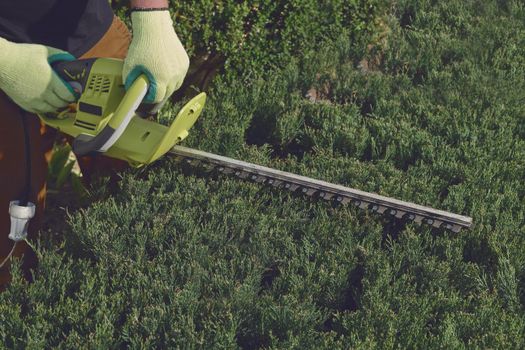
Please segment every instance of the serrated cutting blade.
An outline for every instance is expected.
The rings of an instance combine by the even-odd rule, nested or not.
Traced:
[[[418,224],[426,224],[436,228],[443,228],[457,233],[464,228],[471,228],[473,218],[404,201],[327,182],[242,161],[206,152],[181,146],[175,146],[168,154],[185,159],[190,165],[201,164],[206,164],[208,168],[213,167],[219,172],[225,174],[234,174],[239,178],[269,185],[276,188],[280,188],[295,192],[299,192],[313,198],[321,198],[325,200],[333,200],[344,205],[350,203],[361,209],[366,209],[385,216],[414,222]]]

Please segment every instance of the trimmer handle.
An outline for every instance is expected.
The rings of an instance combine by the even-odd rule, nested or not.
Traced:
[[[103,129],[94,136],[86,134],[80,134],[73,141],[72,146],[74,153],[79,156],[97,153],[104,153],[116,142],[125,130],[142,101],[148,90],[149,82],[145,75],[140,75],[128,89],[111,117]],[[80,95],[85,89],[89,79],[91,69],[97,64],[97,58],[72,61],[64,61],[53,63],[52,66],[59,76],[72,86],[75,91]]]
[[[119,139],[127,127],[147,92],[149,83],[146,75],[140,75],[129,88],[111,118],[103,129],[95,137],[85,134],[81,134],[74,139],[72,146],[74,153],[80,156],[96,153],[104,153]]]
[[[97,60],[97,58],[92,58],[88,59],[81,59],[73,61],[60,61],[52,63],[51,65],[54,71],[80,95],[85,89],[93,65]],[[148,117],[157,114],[162,107],[164,103],[142,103],[137,110],[137,114],[143,117]]]

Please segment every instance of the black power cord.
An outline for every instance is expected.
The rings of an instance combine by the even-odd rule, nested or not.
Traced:
[[[27,118],[28,117],[27,112],[23,111],[19,108],[23,128],[24,136],[25,151],[26,173],[25,175],[26,179],[26,184],[19,203],[20,206],[27,206],[29,201],[29,197],[31,192],[31,177],[32,173],[31,162],[31,152],[29,132],[29,128]]]
[[[24,136],[24,147],[26,168],[25,169],[25,177],[26,179],[24,188],[20,199],[18,205],[23,206],[27,206],[29,201],[29,197],[31,192],[31,175],[32,171],[31,164],[31,152],[28,121],[27,118],[28,117],[27,112],[23,111],[19,109],[21,120]],[[11,250],[7,256],[0,264],[0,269],[9,261],[17,246],[18,242],[16,240],[13,245]]]

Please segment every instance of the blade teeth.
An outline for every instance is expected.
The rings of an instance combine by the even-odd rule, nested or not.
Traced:
[[[251,175],[247,172],[239,170],[235,170],[235,176],[240,177],[238,178],[245,179],[249,177],[247,176]]]
[[[354,199],[352,202],[352,204],[360,209],[368,209],[370,207],[370,203],[362,201],[361,201],[358,199]]]
[[[346,205],[352,202],[352,199],[347,197],[343,197],[341,201],[339,201],[342,205]]]
[[[384,206],[377,204],[371,204],[369,207],[369,208],[372,212],[376,212],[380,214],[383,214],[388,208]]]
[[[333,193],[326,193],[324,199],[329,200],[333,199],[334,195]]]
[[[202,164],[203,164],[200,160],[192,159],[186,159],[185,163],[193,167],[198,167]]]
[[[416,215],[412,213],[408,213],[402,218],[407,220],[410,221],[414,221],[416,217]]]
[[[215,169],[215,165],[209,163],[205,163],[203,164],[203,168],[206,172],[210,172],[214,170]]]
[[[300,186],[295,184],[291,184],[291,185],[288,189],[291,191],[296,191]]]
[[[185,158],[184,161],[185,163],[195,167],[201,164],[202,163],[201,160],[189,158]]]
[[[394,217],[398,217],[399,210],[391,208],[390,208],[386,210],[385,213],[386,214]]]
[[[316,189],[310,188],[302,188],[301,190],[303,194],[307,195],[308,196],[313,196],[317,191]]]
[[[214,164],[216,170],[220,173],[227,175],[232,174],[234,171],[234,169],[220,165],[216,164]]]
[[[257,183],[263,183],[268,179],[264,176],[258,175],[256,174],[252,174],[250,177],[251,180]]]
[[[258,183],[262,183],[266,182],[267,178],[263,176],[256,176],[256,179],[254,181]],[[252,178],[253,180],[253,175]]]
[[[363,201],[356,199],[353,199],[349,200],[354,206],[360,209],[362,209],[364,210],[369,208],[370,207],[370,203],[365,201]]]
[[[212,163],[206,161],[202,161],[201,163],[201,167],[205,172],[209,172],[214,170],[216,167],[216,165]]]
[[[322,192],[318,195],[325,200],[331,200],[334,196],[334,194],[329,192]]]
[[[463,228],[460,226],[447,223],[441,220],[431,218],[427,218],[423,216],[401,210],[386,207],[379,204],[365,202],[357,199],[352,199],[339,195],[334,199],[338,202],[344,204],[351,203],[355,206],[362,209],[368,209],[373,212],[394,216],[399,219],[405,219],[419,224],[423,223],[438,228],[444,228],[457,233]],[[321,192],[319,196],[325,200],[327,196],[327,193]]]
[[[365,201],[359,201],[359,205],[358,206],[359,208],[364,210],[369,208],[370,203]]]
[[[377,210],[377,213],[382,214],[384,214],[387,210],[388,208],[384,206],[379,206]]]
[[[348,197],[347,197],[343,195],[334,194],[333,197],[337,203],[338,202],[344,204],[350,203],[354,200],[352,198]]]
[[[436,228],[440,228],[442,226],[443,222],[443,221],[435,219],[432,225],[432,226]]]
[[[456,225],[448,223],[443,223],[441,226],[441,227],[451,231],[455,233],[459,233],[461,231],[462,227],[460,225]]]
[[[297,190],[300,186],[293,183],[287,182],[285,183],[284,183],[283,187],[288,190],[293,192]]]
[[[284,188],[294,192],[299,190],[304,194],[338,202],[342,204],[351,203],[357,207],[393,217],[421,224],[427,224],[433,227],[449,230],[458,233],[464,228],[470,227],[472,223],[472,218],[462,216],[458,218],[454,217],[448,213],[440,213],[436,210],[431,208],[419,210],[413,203],[408,203],[404,206],[399,206],[386,200],[382,200],[371,194],[361,194],[353,189],[340,188],[331,184],[323,184],[316,180],[309,181],[294,174],[280,172],[270,168],[257,167],[252,164],[214,155],[207,153],[178,146],[170,152],[176,161],[198,167],[202,170],[209,171],[215,170],[223,174],[233,174],[242,179],[251,180],[258,183],[266,183],[277,188]]]
[[[453,225],[452,230],[455,233],[459,233],[462,229],[463,228],[459,225]]]
[[[414,222],[418,224],[421,224],[423,222],[424,218],[424,217],[419,215],[415,215],[415,217],[413,221]]]
[[[282,185],[283,181],[274,179],[269,179],[268,182],[268,184],[272,185],[274,187],[278,187]]]
[[[435,220],[431,218],[425,218],[421,221],[424,223],[428,225],[433,226],[435,222]]]
[[[399,219],[402,219],[407,213],[405,211],[397,210],[396,211],[396,212],[394,216]]]
[[[433,227],[438,228],[444,227],[445,229],[444,222],[443,220],[442,220],[430,218],[427,217],[422,220],[422,222]]]

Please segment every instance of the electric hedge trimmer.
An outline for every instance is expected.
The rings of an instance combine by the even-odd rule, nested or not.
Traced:
[[[55,114],[39,115],[44,123],[74,137],[72,148],[77,156],[100,153],[107,156],[124,160],[136,167],[148,164],[167,154],[194,165],[205,164],[208,170],[214,170],[226,174],[233,174],[240,178],[307,195],[311,197],[348,204],[399,219],[427,224],[437,228],[443,228],[457,232],[472,225],[471,218],[342,186],[225,157],[176,145],[188,136],[189,131],[201,113],[207,96],[202,92],[186,104],[180,111],[169,127],[157,123],[142,117],[141,103],[148,89],[148,81],[145,75],[139,77],[126,92],[122,82],[122,60],[100,58],[57,63],[53,67],[57,73],[75,89],[80,95],[78,102],[69,109]]]

